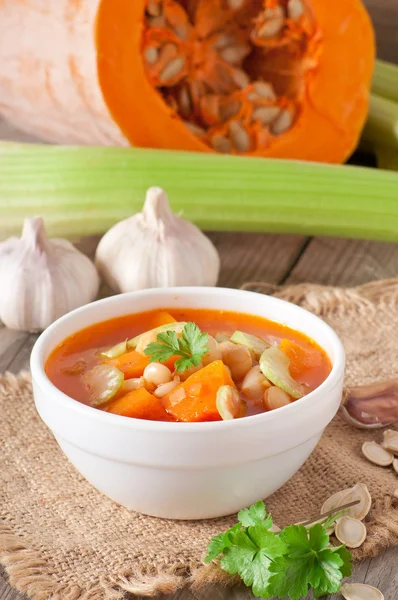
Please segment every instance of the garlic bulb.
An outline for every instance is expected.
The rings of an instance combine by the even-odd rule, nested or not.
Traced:
[[[209,239],[193,224],[180,218],[172,212],[165,192],[161,188],[153,187],[148,190],[142,212],[118,223],[105,234],[99,243],[96,254],[96,265],[104,280],[117,292],[125,292],[154,287],[190,286],[196,285],[213,286],[217,282],[220,264],[218,253]]]
[[[25,220],[21,238],[12,237],[0,244],[0,278],[2,289],[0,296],[0,318],[7,327],[31,332],[43,330],[55,320],[69,311],[93,300],[97,294],[99,286],[99,276],[92,262],[69,242],[62,239],[48,239],[45,233],[43,221],[39,216]]]

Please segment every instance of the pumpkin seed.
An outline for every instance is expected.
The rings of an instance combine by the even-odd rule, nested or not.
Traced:
[[[263,98],[273,100],[277,99],[273,88],[271,84],[262,81],[258,81],[254,83],[254,89],[257,94]]]
[[[232,10],[236,11],[241,9],[245,3],[245,0],[227,0],[228,7],[231,11]]]
[[[185,121],[184,122],[184,123],[189,130],[194,134],[200,137],[206,135],[206,131],[204,129],[197,125],[196,124]]]
[[[346,504],[359,500],[359,504],[351,507],[347,510],[347,516],[360,520],[363,520],[369,512],[371,507],[372,501],[368,488],[365,484],[359,483],[349,490],[341,498],[338,504],[337,508]]]
[[[379,444],[373,441],[365,442],[362,446],[362,452],[367,459],[371,462],[377,465],[382,466],[388,466],[392,464],[394,460],[394,457],[392,453],[384,448]]]
[[[223,49],[220,53],[221,58],[226,61],[233,64],[239,63],[248,53],[248,49],[244,46],[228,46]]]
[[[224,122],[228,120],[239,112],[241,108],[241,104],[236,98],[229,100],[226,104],[221,107],[220,112],[220,116],[223,122]]]
[[[156,17],[160,16],[161,12],[162,11],[160,2],[157,0],[148,0],[146,8],[147,11],[151,16]]]
[[[396,454],[398,454],[398,431],[390,430],[388,430],[383,433],[383,440],[382,444],[383,448],[387,450]]]
[[[164,68],[161,73],[159,77],[159,81],[164,85],[166,85],[168,81],[173,80],[182,73],[185,63],[185,57],[177,57],[169,62]]]
[[[285,109],[281,111],[279,116],[275,120],[271,127],[272,134],[276,135],[280,135],[284,133],[289,129],[290,129],[293,123],[293,112],[289,109]]]
[[[240,397],[238,391],[233,387],[225,384],[218,389],[216,400],[216,406],[220,415],[223,420],[229,420],[241,417],[244,415],[246,406]]]
[[[281,528],[274,523],[273,524],[269,529],[269,531],[276,533],[279,533],[281,530]]]
[[[289,18],[295,21],[297,21],[301,16],[304,12],[304,6],[301,0],[289,0],[288,2],[287,9],[287,13]]]
[[[234,69],[232,73],[231,72],[231,77],[235,85],[242,89],[248,86],[250,82],[250,80],[248,76],[245,72],[240,69]]]
[[[179,91],[178,97],[178,101],[181,114],[185,116],[190,116],[192,112],[192,104],[190,95],[188,90],[186,86],[182,86]]]
[[[226,153],[230,152],[232,147],[230,140],[226,137],[221,135],[215,134],[211,139],[211,144],[212,146],[217,152]]]
[[[280,33],[283,27],[284,21],[275,19],[270,21],[269,21],[264,24],[259,28],[258,32],[258,36],[264,38],[269,38],[274,37]]]
[[[166,21],[163,15],[159,16],[158,16],[151,18],[148,19],[148,25],[153,28],[162,28],[162,29],[166,27]]]
[[[348,516],[344,516],[338,520],[335,529],[335,534],[338,540],[349,548],[357,548],[361,546],[365,540],[367,535],[367,531],[365,525],[359,520]]]
[[[231,140],[236,150],[240,152],[248,152],[250,149],[250,138],[247,132],[242,125],[242,124],[236,121],[232,121],[229,125]]]
[[[353,488],[349,488],[338,492],[334,494],[325,501],[321,509],[321,514],[327,513],[328,512],[336,508],[340,505],[340,501],[344,495],[348,494],[352,489]]]
[[[346,583],[341,586],[340,591],[345,600],[384,600],[384,595],[376,588],[372,586],[365,584],[350,584]]]
[[[144,54],[146,62],[150,64],[154,64],[158,61],[159,57],[159,53],[156,47],[152,46],[149,46],[145,48]]]
[[[398,489],[395,490],[393,496],[394,494],[394,497],[398,499]]]
[[[394,459],[393,463],[393,467],[396,472],[398,473],[398,459]]]
[[[280,113],[280,108],[277,106],[264,106],[254,110],[251,118],[255,121],[260,120],[263,125],[267,125],[271,123]]]

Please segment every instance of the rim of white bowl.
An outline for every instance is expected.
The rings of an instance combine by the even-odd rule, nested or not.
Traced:
[[[249,427],[253,424],[262,420],[266,423],[282,416],[293,416],[296,412],[308,409],[312,403],[321,401],[323,396],[337,385],[344,372],[345,364],[345,352],[343,344],[335,331],[324,321],[309,311],[301,307],[282,299],[255,292],[230,288],[208,287],[171,287],[169,288],[153,288],[120,294],[101,299],[73,310],[58,319],[47,328],[39,337],[32,350],[30,364],[32,379],[43,392],[53,397],[52,401],[65,406],[89,418],[116,425],[153,431],[166,430],[170,432],[197,431],[204,433],[206,430]],[[328,337],[335,356],[330,374],[317,388],[297,401],[275,410],[232,420],[203,422],[170,422],[146,420],[112,414],[84,404],[72,398],[57,388],[48,377],[44,369],[44,348],[48,339],[60,325],[70,320],[80,313],[89,312],[91,308],[103,304],[117,304],[121,298],[136,298],[163,294],[172,295],[207,295],[212,289],[216,294],[228,296],[232,292],[242,297],[261,296],[267,301],[305,314],[318,323]],[[299,327],[289,327],[305,334]],[[83,328],[72,330],[69,335]],[[113,319],[109,317],[102,321]],[[254,314],[250,312],[241,314]],[[99,320],[94,323],[103,322]]]

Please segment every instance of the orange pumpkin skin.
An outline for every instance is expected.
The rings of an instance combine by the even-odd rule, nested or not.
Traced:
[[[297,96],[301,106],[300,114],[292,129],[274,139],[268,148],[246,153],[255,156],[298,159],[334,163],[344,162],[355,149],[367,115],[369,94],[375,59],[375,45],[373,28],[368,13],[360,0],[335,0],[332,5],[324,0],[310,0],[317,29],[310,41],[306,57],[307,66],[302,65],[302,77]],[[101,0],[97,21],[98,73],[103,95],[111,114],[123,133],[132,145],[206,152],[214,151],[190,131],[152,86],[146,75],[141,49],[145,6],[145,0]]]

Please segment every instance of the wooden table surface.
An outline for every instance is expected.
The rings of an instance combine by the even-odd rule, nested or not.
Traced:
[[[275,284],[310,282],[331,285],[353,286],[376,279],[390,278],[398,275],[398,246],[393,244],[322,238],[308,238],[300,236],[284,236],[257,234],[213,233],[210,236],[220,252],[222,263],[220,286],[238,287],[248,280],[266,281]],[[398,62],[398,0],[365,0],[375,24],[378,42],[378,54],[382,59]],[[379,587],[383,592],[386,600],[396,600],[398,596],[398,549],[391,549],[378,558],[365,561],[355,568],[352,581],[363,582]],[[37,336],[9,330],[0,324],[0,373],[8,370],[15,373],[28,367],[30,352]],[[254,598],[251,593],[242,588],[228,590],[210,585],[207,590],[200,593],[182,590],[171,596],[161,596],[162,600],[249,600]],[[0,566],[0,600],[23,600],[24,596],[16,592],[8,585],[6,575]],[[0,120],[0,139],[30,141],[29,137]],[[93,255],[97,241],[94,237],[77,241],[77,245],[89,255]],[[342,596],[331,596],[326,600],[336,600]]]

